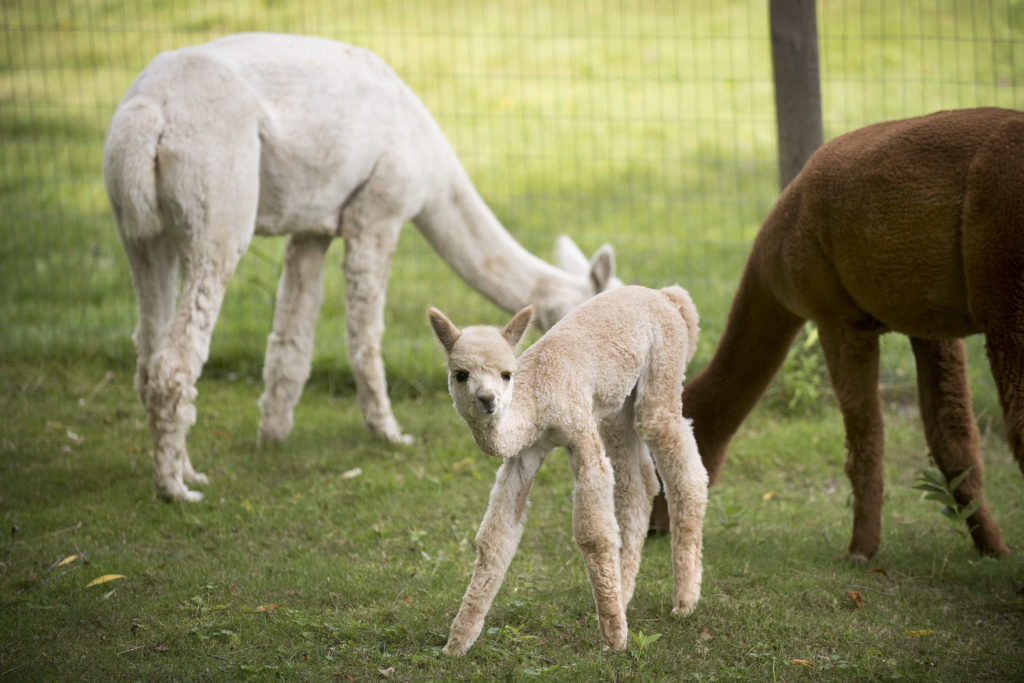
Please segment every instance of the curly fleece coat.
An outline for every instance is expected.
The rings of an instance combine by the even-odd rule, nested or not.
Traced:
[[[584,556],[595,599],[601,633],[607,648],[623,649],[627,639],[626,608],[632,596],[653,497],[658,489],[651,453],[664,479],[672,520],[672,548],[675,579],[673,613],[686,614],[693,610],[700,596],[702,527],[707,498],[707,479],[689,422],[681,416],[681,391],[686,366],[695,351],[698,328],[697,312],[687,292],[676,286],[659,291],[631,285],[599,294],[562,320],[516,360],[515,348],[529,323],[530,309],[520,312],[504,330],[479,325],[460,330],[437,309],[430,309],[430,321],[448,356],[449,386],[457,412],[464,418],[484,453],[504,458],[477,539],[477,562],[461,607],[451,627],[446,654],[462,654],[474,643],[520,539],[527,496],[536,472],[552,448],[564,446],[575,477],[573,534]]]

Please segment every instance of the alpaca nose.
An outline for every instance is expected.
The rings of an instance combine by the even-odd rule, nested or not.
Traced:
[[[487,414],[494,414],[496,407],[496,397],[494,393],[486,393],[484,394],[479,394],[477,397],[481,411]]]

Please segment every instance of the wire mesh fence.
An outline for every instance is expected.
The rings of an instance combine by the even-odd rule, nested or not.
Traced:
[[[158,52],[245,30],[313,34],[365,46],[383,57],[425,102],[449,138],[482,196],[512,235],[530,251],[549,259],[557,234],[568,233],[589,253],[606,241],[615,247],[622,279],[655,286],[678,282],[690,290],[702,311],[703,343],[697,362],[708,357],[719,334],[753,235],[778,193],[767,3],[534,0],[513,3],[460,0],[365,2],[242,0],[101,3],[95,1],[11,0],[2,4],[3,49],[0,53],[0,204],[1,356],[107,354],[130,363],[135,310],[128,272],[100,177],[103,139],[111,114],[133,78]],[[825,139],[869,123],[951,108],[991,105],[1020,108],[1024,94],[1024,3],[1019,0],[849,0],[817,4]],[[423,317],[428,304],[457,312],[462,320],[500,321],[506,317],[455,276],[410,225],[404,231],[392,270],[384,352],[396,391],[441,361]],[[241,369],[258,366],[271,321],[282,248],[280,240],[256,239],[231,283],[214,339],[211,357]],[[316,364],[334,380],[346,376],[343,343],[344,285],[339,268],[331,267],[325,282],[325,303],[317,329]],[[898,359],[888,371],[891,382],[907,382]],[[340,263],[341,244],[331,249],[332,264]]]

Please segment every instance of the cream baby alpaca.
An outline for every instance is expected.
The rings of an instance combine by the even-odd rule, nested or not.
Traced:
[[[589,264],[567,238],[558,247],[573,270],[562,270],[530,254],[509,235],[481,199],[439,126],[419,99],[381,59],[366,50],[325,39],[275,34],[241,34],[160,54],[138,75],[113,116],[104,148],[103,174],[130,268],[138,303],[136,387],[147,413],[154,446],[154,481],[159,498],[201,500],[202,496],[186,486],[207,479],[192,468],[185,439],[195,419],[195,384],[208,355],[212,334],[228,282],[254,235],[289,236],[264,364],[259,439],[280,441],[291,431],[294,410],[310,373],[315,323],[322,303],[322,280],[326,251],[336,237],[344,240],[346,347],[364,420],[372,433],[395,443],[410,443],[391,411],[381,351],[387,280],[400,229],[410,219],[437,252],[466,283],[510,313],[530,304],[537,306],[539,326],[546,329],[585,299],[615,284],[613,253],[605,245]]]
[[[575,539],[583,554],[596,603],[601,634],[606,648],[623,649],[628,633],[625,611],[633,593],[653,498],[659,488],[651,453],[663,478],[670,512],[674,577],[673,613],[689,614],[700,596],[702,532],[708,481],[689,422],[681,416],[681,395],[685,368],[695,351],[699,317],[687,292],[676,286],[656,290],[631,286],[608,291],[586,301],[516,359],[516,349],[531,321],[532,309],[521,310],[504,329],[481,325],[459,329],[438,309],[429,309],[429,320],[448,357],[449,387],[457,413],[468,423],[477,444],[486,454],[503,458],[477,538],[477,557],[472,577],[443,652],[453,655],[464,654],[476,640],[520,540],[528,494],[535,476],[550,450],[564,446],[575,477],[573,527]]]

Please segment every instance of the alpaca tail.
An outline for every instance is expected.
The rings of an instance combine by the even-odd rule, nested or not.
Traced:
[[[158,104],[152,98],[134,97],[123,102],[116,111],[110,125],[104,148],[103,173],[109,199],[123,239],[136,240],[150,238],[158,234],[162,228],[158,207],[156,184],[157,162],[156,156],[159,139],[165,124],[164,116]]]
[[[677,285],[673,285],[659,290],[679,311],[686,325],[688,338],[688,343],[685,360],[689,364],[696,350],[699,331],[699,315],[691,297],[687,291]]]

